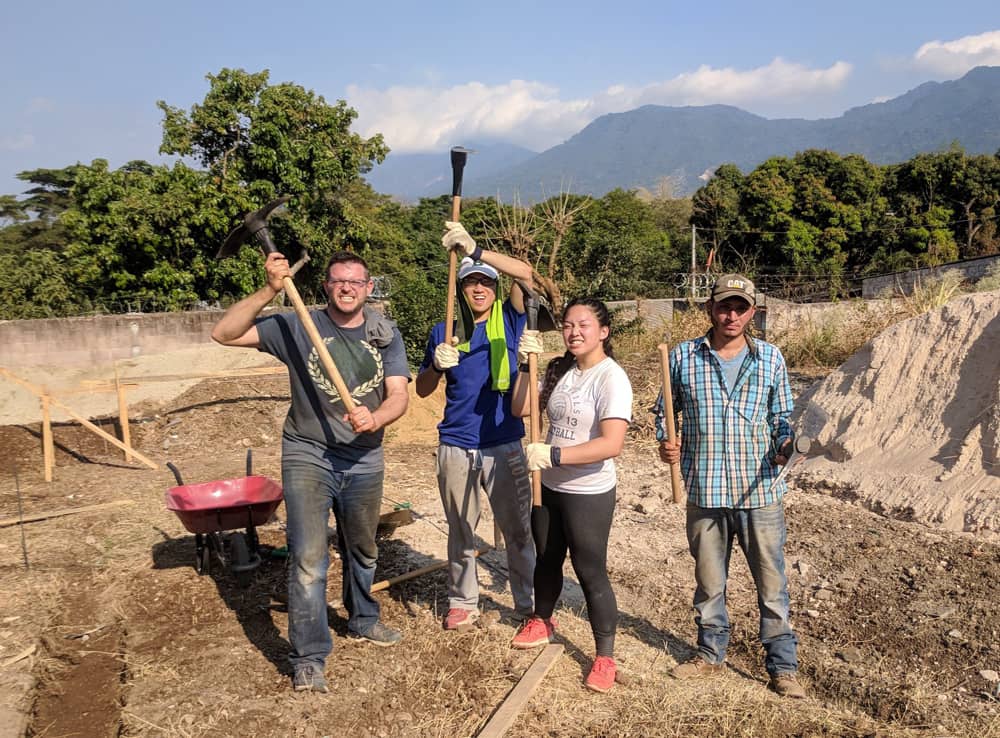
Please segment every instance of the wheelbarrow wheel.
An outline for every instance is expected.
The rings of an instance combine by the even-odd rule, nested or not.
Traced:
[[[211,560],[211,547],[204,534],[198,533],[196,536],[196,560],[195,564],[196,570],[199,575],[205,575],[210,572]]]
[[[210,573],[211,565],[211,549],[207,546],[205,546],[197,552],[196,570],[199,575],[206,575]]]
[[[240,587],[248,587],[251,581],[252,573],[252,568],[249,568],[250,556],[245,534],[237,532],[230,535],[230,560],[237,582]]]

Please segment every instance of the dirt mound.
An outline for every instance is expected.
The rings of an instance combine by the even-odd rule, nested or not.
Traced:
[[[833,490],[891,516],[935,523],[957,531],[976,532],[992,539],[1000,536],[1000,292],[964,296],[939,309],[895,325],[869,343],[798,402],[797,428],[818,441],[824,455],[803,462],[802,485]]]

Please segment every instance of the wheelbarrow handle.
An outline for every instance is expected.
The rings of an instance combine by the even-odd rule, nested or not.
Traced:
[[[172,472],[178,486],[183,486],[184,484],[182,477],[178,469],[173,463],[168,461],[166,464],[167,468]]]

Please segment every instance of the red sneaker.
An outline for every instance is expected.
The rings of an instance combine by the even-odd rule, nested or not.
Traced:
[[[522,626],[512,641],[512,647],[519,649],[530,649],[550,643],[555,631],[556,623],[552,617],[547,620],[537,617],[530,617]]]
[[[460,632],[466,632],[472,628],[479,618],[479,611],[460,608],[451,608],[445,617],[443,626],[445,630],[454,630]]]
[[[585,681],[585,686],[593,691],[601,693],[605,693],[611,690],[614,685],[616,676],[616,665],[613,658],[604,656],[600,656],[595,659],[591,670]]]

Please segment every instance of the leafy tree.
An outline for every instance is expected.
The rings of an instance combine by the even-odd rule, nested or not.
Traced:
[[[696,228],[699,239],[703,242],[707,242],[710,252],[725,260],[726,251],[735,256],[741,255],[743,250],[742,232],[747,228],[743,215],[741,200],[745,185],[743,173],[734,165],[725,163],[717,169],[711,179],[693,195],[690,221]]]
[[[657,227],[651,208],[630,192],[614,190],[593,203],[579,214],[579,218],[567,236],[562,261],[563,287],[567,297],[584,294],[604,299],[617,299],[654,296],[668,290],[667,278],[676,266],[675,254],[665,233]]]
[[[293,195],[288,214],[277,228],[286,230],[285,241],[303,245],[314,259],[303,278],[307,281],[316,277],[332,251],[345,246],[363,250],[375,237],[376,226],[364,216],[372,211],[363,202],[375,194],[357,181],[362,173],[369,171],[374,162],[381,162],[388,151],[380,135],[365,139],[349,131],[357,113],[342,100],[330,105],[323,97],[292,83],[269,84],[269,73],[224,68],[216,75],[207,75],[210,87],[202,103],[193,105],[189,113],[160,101],[158,105],[164,113],[162,153],[196,158],[207,170],[220,191],[232,194],[239,191],[259,206],[281,194]]]

